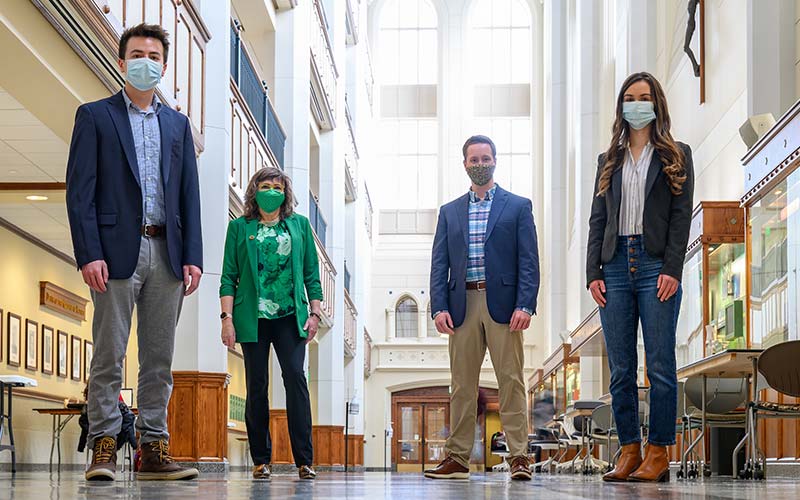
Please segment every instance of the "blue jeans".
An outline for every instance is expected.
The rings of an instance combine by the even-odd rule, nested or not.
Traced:
[[[657,298],[657,282],[663,263],[661,259],[649,256],[645,250],[641,236],[620,236],[614,259],[603,267],[607,304],[599,310],[610,364],[612,405],[620,444],[625,445],[641,441],[639,425],[637,374],[638,369],[637,348],[637,327],[641,318],[646,360],[647,375],[650,382],[650,413],[648,442],[662,447],[675,444],[677,393],[676,360],[675,356],[676,328],[682,293],[681,287],[668,301],[662,302]]]

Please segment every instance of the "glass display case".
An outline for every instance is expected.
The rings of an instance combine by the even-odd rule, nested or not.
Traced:
[[[562,415],[570,403],[579,398],[579,381],[580,359],[571,355],[571,344],[562,344],[544,361],[543,376],[543,380],[548,381],[552,390],[553,410],[555,415]],[[574,381],[569,386],[568,381],[568,372]],[[568,395],[568,387],[571,387],[572,392]]]
[[[682,280],[683,297],[676,335],[676,362],[681,367],[728,348],[747,348],[746,323],[746,256],[744,210],[738,201],[702,202],[694,209]]]
[[[798,328],[798,308],[800,300],[800,289],[797,270],[800,263],[800,146],[800,101],[797,101],[748,151],[743,160],[745,171],[745,193],[741,200],[747,212],[747,261],[749,268],[747,288],[748,298],[747,310],[749,345],[753,348],[766,348],[785,341],[800,339]]]
[[[570,363],[565,366],[565,378],[566,400],[566,407],[570,407],[574,402],[580,399],[580,363]]]

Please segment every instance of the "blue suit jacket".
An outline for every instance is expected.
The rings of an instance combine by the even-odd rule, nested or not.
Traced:
[[[132,276],[138,260],[143,220],[143,206],[139,171],[132,132],[124,99],[121,92],[108,98],[82,105],[77,109],[66,174],[66,200],[75,257],[79,267],[96,260],[106,260],[110,279],[126,279]],[[161,170],[164,193],[166,220],[166,237],[171,270],[178,279],[183,279],[182,265],[195,265],[202,268],[202,245],[200,203],[197,166],[191,128],[188,118],[164,105],[158,115],[161,137]]]
[[[493,200],[485,237],[485,265],[487,301],[490,314],[495,323],[508,324],[515,309],[526,307],[535,312],[540,280],[537,238],[530,200],[513,194],[498,186]],[[430,282],[431,312],[448,310],[456,328],[463,323],[466,313],[466,277],[468,253],[468,217],[469,192],[440,208],[432,252],[432,261]]]

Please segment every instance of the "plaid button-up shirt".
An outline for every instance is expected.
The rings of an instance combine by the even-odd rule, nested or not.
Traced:
[[[470,200],[469,207],[469,240],[466,282],[485,281],[485,257],[484,248],[485,236],[492,205],[497,186],[495,184],[486,194],[486,198],[480,201],[474,191],[470,190],[469,195]]]

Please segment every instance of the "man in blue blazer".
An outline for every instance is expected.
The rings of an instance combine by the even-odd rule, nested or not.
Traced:
[[[533,219],[531,201],[508,192],[494,183],[493,176],[496,164],[496,147],[487,136],[473,136],[463,145],[464,165],[473,185],[468,193],[441,207],[433,245],[430,284],[431,308],[438,332],[449,335],[449,351],[451,374],[450,434],[446,446],[447,457],[437,467],[424,471],[427,477],[441,479],[468,478],[470,457],[474,440],[480,370],[488,346],[500,391],[500,417],[509,447],[512,479],[531,480],[527,452],[527,402],[524,379],[523,331],[530,326],[531,315],[535,313],[539,284],[539,265],[536,230]]]
[[[122,381],[122,370],[134,309],[136,305],[139,360],[137,429],[141,437],[142,461],[138,479],[188,479],[198,477],[198,470],[182,468],[170,458],[166,409],[172,390],[171,368],[175,339],[175,329],[184,295],[189,295],[198,287],[202,272],[202,246],[198,176],[191,126],[187,118],[160,102],[154,91],[165,71],[169,44],[167,33],[159,26],[142,24],[124,31],[119,44],[119,66],[127,81],[122,91],[108,98],[78,107],[68,159],[66,199],[75,258],[94,302],[93,333],[94,351],[88,395],[89,441],[93,449],[92,463],[85,473],[86,480],[114,480],[116,467],[116,438],[123,424],[117,403]]]

